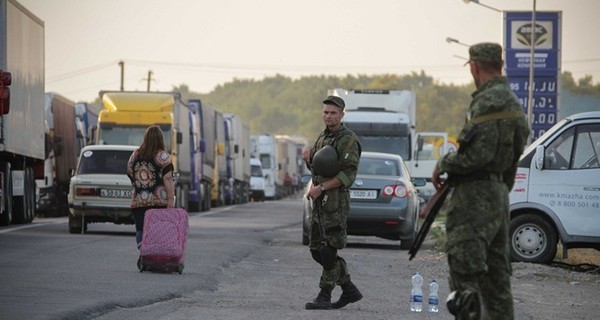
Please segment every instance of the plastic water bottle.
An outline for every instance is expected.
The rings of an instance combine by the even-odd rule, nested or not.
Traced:
[[[416,312],[421,312],[423,307],[423,295],[422,290],[423,278],[417,271],[412,278],[412,283],[411,298],[410,307],[411,311]]]
[[[432,313],[437,313],[439,310],[439,302],[438,291],[439,287],[438,283],[434,280],[430,283],[429,288],[428,307],[428,311]]]

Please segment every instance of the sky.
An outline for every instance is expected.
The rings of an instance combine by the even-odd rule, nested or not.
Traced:
[[[119,90],[121,84],[119,60],[124,62],[124,90],[147,90],[148,74],[152,72],[150,85],[151,91],[167,91],[184,83],[194,92],[209,93],[217,86],[238,79],[261,79],[279,74],[293,78],[316,75],[360,75],[425,73],[443,84],[464,84],[473,82],[468,68],[463,66],[468,53],[467,45],[485,41],[503,43],[503,14],[472,2],[467,4],[462,0],[139,0],[17,0],[45,22],[46,91],[56,92],[74,101],[93,101],[101,90]],[[536,11],[562,11],[562,71],[571,71],[576,79],[590,74],[596,83],[600,82],[600,42],[596,34],[600,28],[600,0],[536,0]],[[478,0],[482,4],[504,11],[532,11],[534,0]],[[449,37],[456,39],[464,45],[445,41]]]

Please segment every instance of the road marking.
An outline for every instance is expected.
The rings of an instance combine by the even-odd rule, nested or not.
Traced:
[[[48,225],[57,223],[55,222],[47,222],[43,223],[37,223],[26,225],[21,226],[17,227],[9,227],[8,229],[0,230],[0,234],[16,231],[29,228],[39,227]]]
[[[224,207],[206,212],[197,214],[195,214],[191,217],[198,217],[207,216],[230,210],[234,208],[236,206],[226,206],[228,207]]]

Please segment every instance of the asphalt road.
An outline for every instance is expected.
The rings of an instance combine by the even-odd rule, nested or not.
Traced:
[[[36,219],[33,224],[0,228],[0,314],[3,319],[259,319],[321,319],[323,311],[307,311],[303,305],[318,294],[319,267],[311,258],[306,246],[301,246],[301,202],[298,197],[283,200],[215,208],[208,212],[190,213],[190,230],[184,274],[139,273],[135,264],[138,254],[132,225],[91,224],[86,234],[68,234],[67,218]],[[399,250],[398,243],[374,238],[351,237],[349,247],[340,252],[346,258],[354,281],[364,293],[364,299],[341,310],[328,311],[328,318],[361,319],[382,319],[401,318],[428,319],[428,314],[411,314],[408,308],[410,277],[423,263],[408,262],[406,251]],[[448,294],[445,281],[441,281],[440,295]],[[426,280],[432,277],[442,278],[443,274],[428,274],[423,272]],[[443,310],[435,319],[450,319]],[[340,294],[339,287],[334,293],[334,300]]]
[[[448,293],[446,260],[443,254],[432,250],[431,244],[426,242],[414,261],[409,261],[407,251],[399,250],[399,243],[370,237],[349,237],[349,246],[339,253],[347,260],[353,281],[363,293],[364,299],[339,310],[317,311],[304,309],[304,304],[317,296],[320,267],[313,261],[306,246],[301,245],[301,202],[299,198],[223,207],[200,213],[190,213],[190,231],[185,268],[182,275],[145,272],[140,274],[135,265],[138,254],[132,225],[91,224],[86,235],[68,234],[67,218],[36,219],[32,225],[0,227],[0,319],[250,319],[272,320],[279,319],[454,319],[441,304],[439,314],[409,312],[410,278],[418,270],[428,283],[433,279],[438,279],[440,300],[444,301]],[[578,314],[577,318],[594,319],[600,305],[595,299],[600,281],[597,276],[578,277],[576,287],[561,279],[544,276],[549,270],[547,266],[517,264],[513,285],[516,319],[551,319],[546,315]],[[542,315],[537,307],[556,307]],[[540,300],[540,285],[549,300]],[[336,300],[341,292],[337,287],[333,294]],[[573,277],[572,273],[562,274],[567,278]]]

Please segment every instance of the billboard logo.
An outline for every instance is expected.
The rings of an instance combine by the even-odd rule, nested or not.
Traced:
[[[511,39],[511,49],[530,49],[533,40],[535,45],[536,49],[553,49],[553,28],[552,21],[540,21],[535,23],[534,36],[532,40],[532,33],[531,35],[532,25],[531,21],[516,20],[511,22],[512,26]]]
[[[516,31],[517,36],[517,40],[521,43],[527,46],[531,46],[532,42],[531,35],[532,37],[532,24],[530,23],[520,26]],[[536,24],[534,35],[535,39],[535,46],[538,46],[549,40],[548,37],[549,33],[542,25]]]

